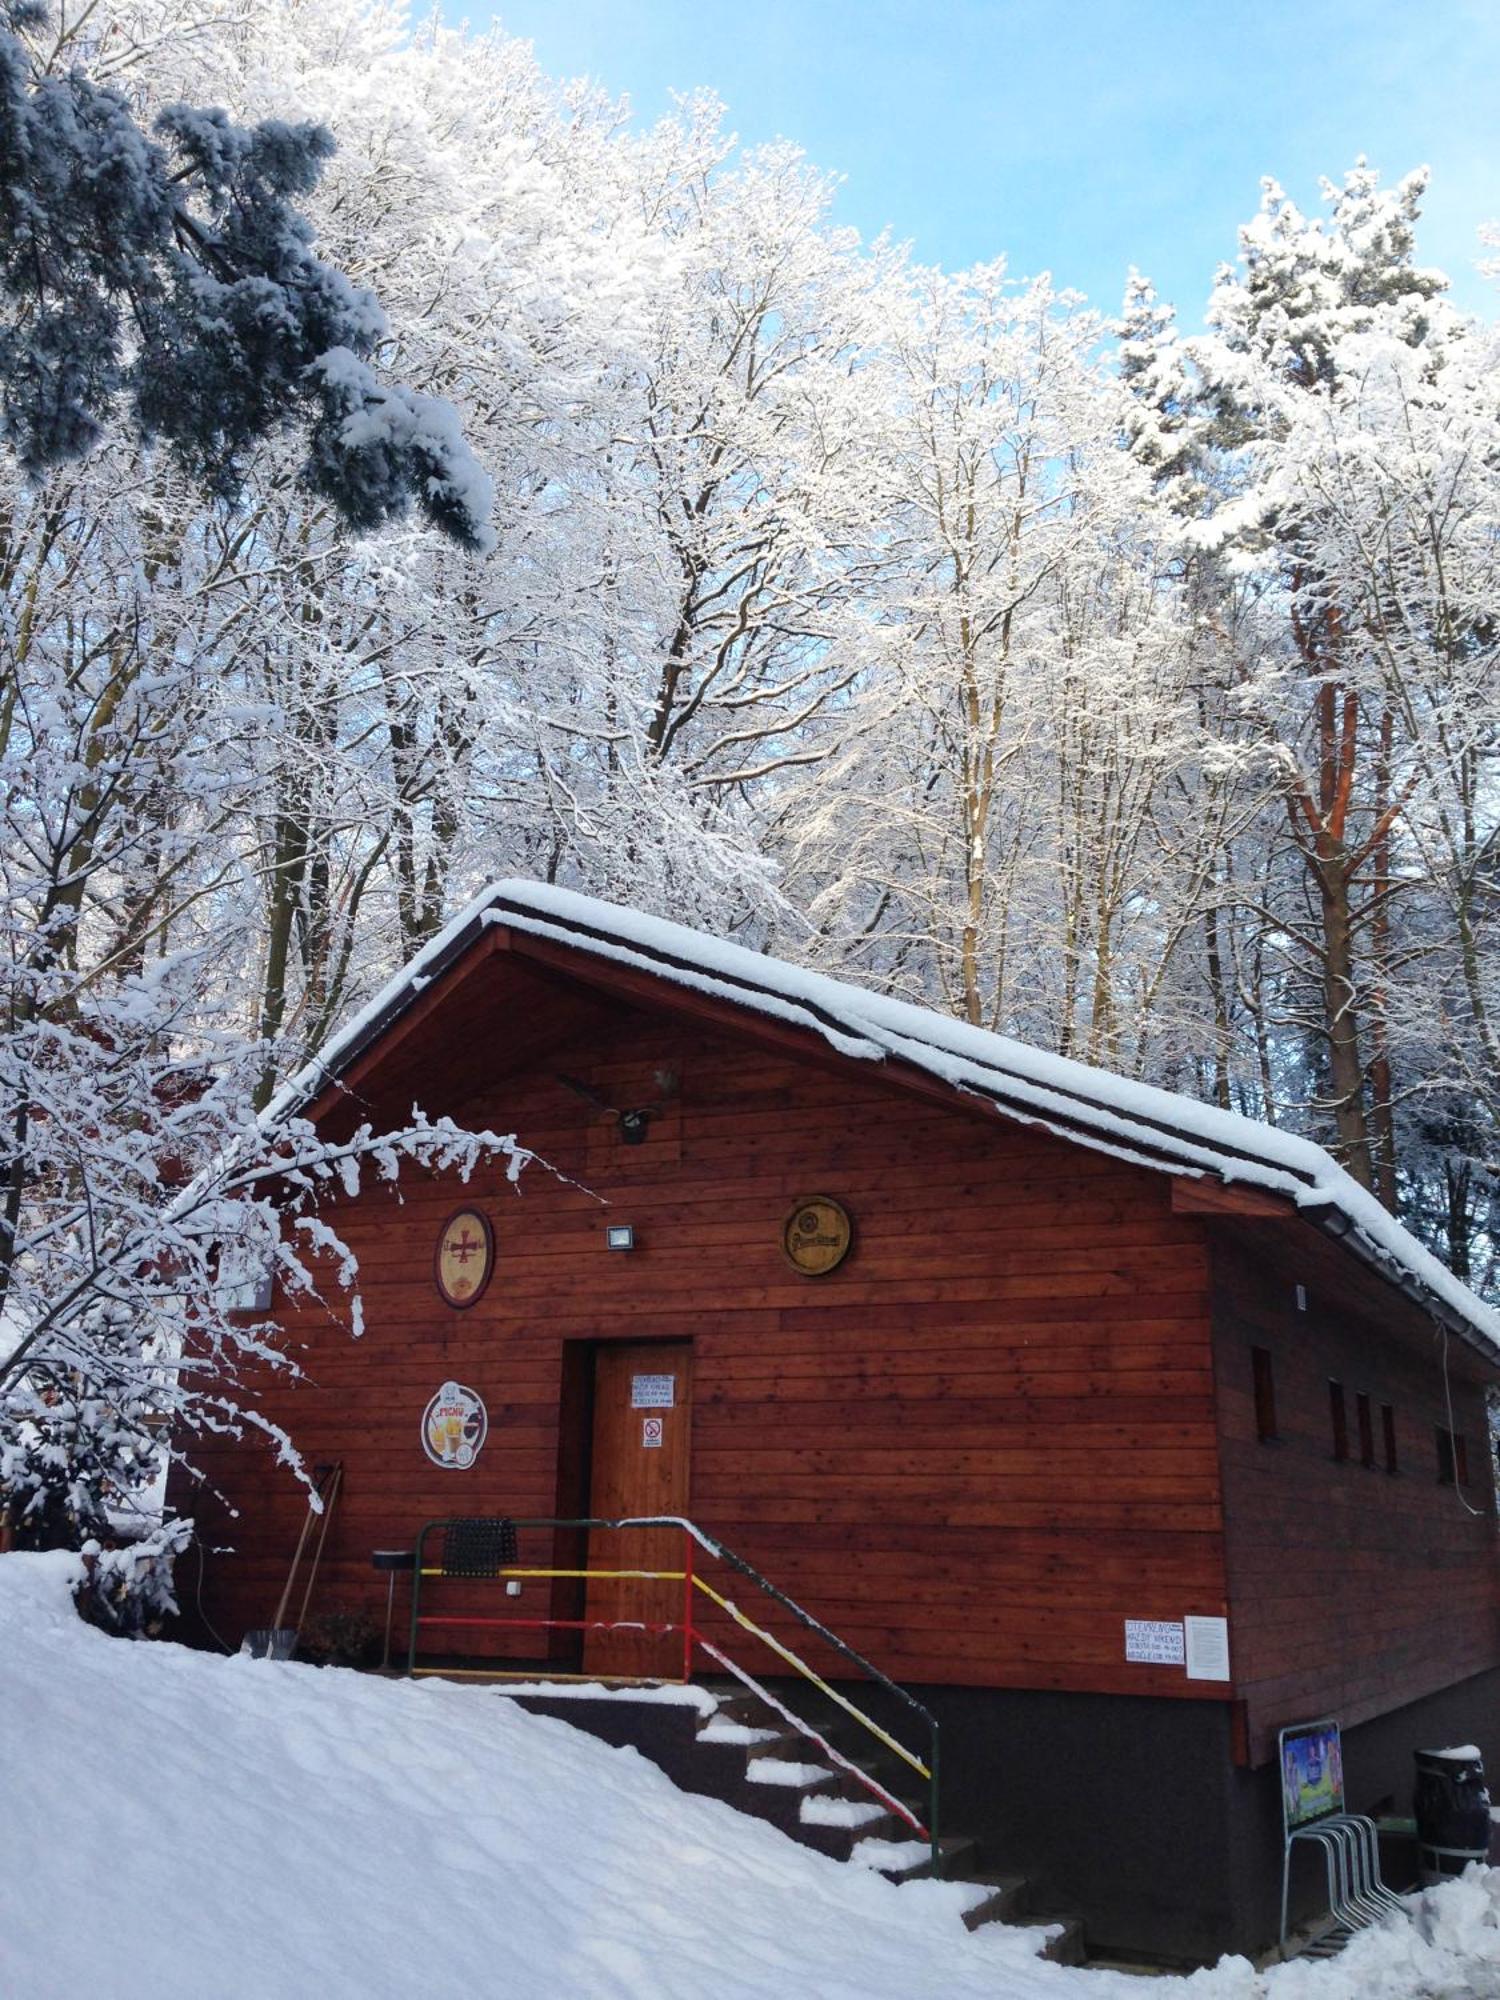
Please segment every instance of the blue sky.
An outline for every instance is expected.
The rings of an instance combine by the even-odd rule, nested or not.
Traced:
[[[589,75],[630,100],[641,120],[670,109],[670,91],[709,85],[728,103],[731,125],[747,142],[785,135],[846,179],[836,214],[868,236],[888,225],[924,259],[953,267],[1005,251],[1018,274],[1044,269],[1113,310],[1131,262],[1148,272],[1191,324],[1199,317],[1217,262],[1234,254],[1236,226],[1257,208],[1260,176],[1273,173],[1304,207],[1316,206],[1319,175],[1337,178],[1361,151],[1390,179],[1423,162],[1434,169],[1419,252],[1451,273],[1459,302],[1489,315],[1500,309],[1500,288],[1474,275],[1478,225],[1500,218],[1500,0],[978,0],[523,0],[492,10],[506,30],[533,40],[541,66],[555,76]],[[482,24],[492,11],[447,0],[445,12]]]

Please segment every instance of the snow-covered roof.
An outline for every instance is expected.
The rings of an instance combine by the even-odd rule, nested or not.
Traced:
[[[287,1084],[265,1114],[270,1121],[310,1102],[489,926],[502,925],[657,977],[814,1033],[853,1061],[899,1060],[993,1104],[998,1111],[1096,1151],[1160,1171],[1246,1185],[1283,1196],[1455,1327],[1489,1360],[1500,1362],[1500,1314],[1483,1303],[1319,1146],[1260,1122],[965,1024],[936,1011],[889,998],[640,912],[534,882],[516,879],[497,882],[468,905]]]

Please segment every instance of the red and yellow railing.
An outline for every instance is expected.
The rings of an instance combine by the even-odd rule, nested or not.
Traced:
[[[654,1683],[687,1684],[700,1654],[756,1696],[930,1847],[933,1873],[941,1872],[938,1826],[939,1724],[930,1711],[744,1560],[688,1520],[677,1517],[571,1520],[547,1517],[501,1521],[439,1520],[424,1524],[414,1551],[408,1670],[412,1675],[533,1680],[538,1669],[462,1668],[418,1663],[419,1640],[429,1629],[598,1633],[627,1632],[680,1645],[680,1675],[649,1675]],[[523,1585],[527,1581],[598,1583],[642,1582],[681,1586],[679,1606],[670,1618],[648,1620],[589,1617],[482,1616],[423,1609],[424,1585],[440,1580]],[[768,1650],[796,1680],[814,1689],[911,1770],[927,1792],[927,1812],[924,1818],[856,1763],[699,1627],[702,1604],[710,1603],[732,1626]],[[863,1678],[884,1690],[926,1735],[925,1755],[921,1755],[871,1716],[779,1636],[751,1616],[704,1575],[705,1558],[749,1582]],[[524,1564],[516,1559],[516,1530],[595,1531],[678,1530],[683,1538],[680,1568]],[[554,1672],[550,1667],[539,1671],[549,1680],[618,1681],[642,1677]],[[453,1567],[446,1554],[454,1530],[494,1531],[471,1537]],[[428,1541],[442,1530],[446,1560],[428,1561]]]

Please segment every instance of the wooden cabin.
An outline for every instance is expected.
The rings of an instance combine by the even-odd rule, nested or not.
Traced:
[[[311,1462],[343,1466],[314,1607],[385,1613],[385,1583],[369,1561],[437,1517],[688,1515],[941,1716],[945,1820],[984,1835],[1085,1916],[1096,1943],[1185,1959],[1274,1940],[1281,1844],[1275,1731],[1326,1714],[1342,1723],[1351,1807],[1408,1812],[1413,1750],[1470,1739],[1500,1759],[1500,1583],[1486,1399],[1500,1360],[1500,1323],[1312,1144],[634,913],[535,884],[506,881],[472,904],[286,1094],[327,1128],[405,1123],[412,1106],[518,1136],[538,1157],[512,1186],[500,1163],[465,1182],[416,1172],[333,1205],[329,1218],[358,1255],[365,1331],[354,1339],[341,1303],[281,1315],[302,1376],[251,1385]],[[177,1503],[197,1515],[207,1548],[201,1609],[228,1643],[270,1620],[305,1513],[304,1496],[261,1439],[195,1445],[208,1483]],[[607,1629],[623,1585],[529,1584],[520,1605],[537,1623],[469,1635],[480,1664],[595,1674],[680,1673],[672,1643]],[[557,1532],[553,1565],[599,1564],[598,1544]]]

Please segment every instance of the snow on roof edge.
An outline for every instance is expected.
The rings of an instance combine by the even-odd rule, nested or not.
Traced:
[[[425,987],[470,931],[501,922],[807,1027],[854,1060],[901,1059],[1066,1139],[1162,1171],[1241,1182],[1289,1197],[1328,1228],[1334,1211],[1366,1262],[1414,1282],[1462,1321],[1487,1359],[1500,1364],[1500,1314],[1485,1304],[1316,1143],[1188,1097],[1038,1049],[905,1001],[892,999],[638,911],[540,883],[512,877],[491,885],[474,898],[286,1083],[262,1115],[268,1124],[292,1113],[334,1081],[348,1061]]]

